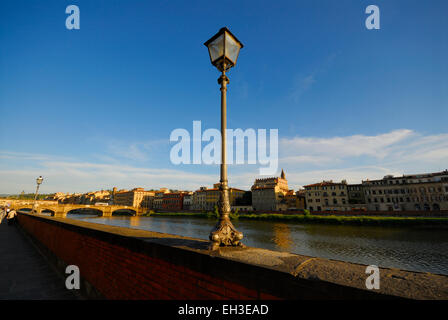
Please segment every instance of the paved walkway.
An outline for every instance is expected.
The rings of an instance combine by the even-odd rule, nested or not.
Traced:
[[[43,256],[38,251],[31,242],[16,226],[8,226],[5,218],[0,225],[0,300],[10,300],[14,299],[23,300],[71,300],[78,298],[72,291],[65,289],[65,279],[54,270]]]

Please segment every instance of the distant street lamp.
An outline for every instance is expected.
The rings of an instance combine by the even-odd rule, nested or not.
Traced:
[[[40,184],[44,181],[43,180],[42,176],[39,176],[36,180],[37,185],[34,201],[32,211],[33,214],[35,210],[37,197]]]
[[[243,45],[226,27],[220,29],[216,35],[203,44],[208,47],[211,63],[222,73],[217,82],[221,85],[221,155],[220,178],[220,194],[218,203],[219,221],[209,235],[210,243],[210,250],[216,250],[220,246],[244,246],[240,241],[243,237],[243,234],[235,229],[229,218],[230,211],[229,192],[227,176],[226,153],[226,98],[227,86],[229,80],[225,73],[227,70],[236,65],[239,52]]]

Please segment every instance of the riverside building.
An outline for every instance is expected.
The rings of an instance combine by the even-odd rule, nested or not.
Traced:
[[[194,192],[193,196],[193,200],[192,207],[194,210],[213,211],[217,205],[220,195],[219,184],[215,184],[213,188],[202,187],[198,190]],[[234,188],[229,188],[229,200],[231,207],[237,204],[238,199],[242,199],[246,191],[240,189]]]
[[[440,172],[420,174],[404,175],[400,177],[396,177],[389,175],[379,180],[367,180],[362,182],[365,198],[366,196],[368,210],[375,211],[431,211],[448,210],[448,170]]]
[[[332,180],[304,186],[305,190],[306,204],[308,210],[313,211],[349,211],[352,209],[349,204],[347,183],[344,179],[340,182],[334,182]]]
[[[114,191],[113,196],[113,200],[115,205],[119,205],[136,207],[147,208],[147,209],[151,208],[153,199],[155,195],[155,191],[145,191],[144,188],[135,188],[131,190],[126,190]]]
[[[276,177],[260,179],[256,179],[251,189],[252,193],[252,206],[255,211],[277,211],[286,210],[288,207],[286,196],[290,193],[287,180],[283,169],[280,177]]]

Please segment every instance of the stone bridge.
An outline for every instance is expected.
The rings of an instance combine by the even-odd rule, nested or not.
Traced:
[[[36,201],[35,211],[39,214],[46,210],[51,211],[51,216],[58,217],[66,217],[67,213],[74,210],[81,209],[91,209],[99,211],[102,213],[102,216],[110,217],[115,211],[122,210],[134,211],[137,216],[140,213],[138,208],[130,206],[114,205],[93,205],[71,204],[60,204],[56,201]],[[14,200],[0,200],[0,206],[4,205],[9,204],[11,209],[17,210],[26,209],[32,209],[33,207],[34,201]]]

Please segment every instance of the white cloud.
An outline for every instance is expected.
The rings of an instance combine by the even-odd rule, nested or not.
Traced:
[[[440,171],[448,168],[448,134],[424,135],[405,128],[372,136],[356,135],[341,137],[320,138],[312,137],[281,138],[279,147],[280,153],[279,166],[285,168],[290,185],[300,186],[325,180],[333,180],[338,181],[345,179],[351,183],[358,183],[366,179],[378,179],[388,174],[398,175],[425,172]]]
[[[321,161],[326,162],[330,159],[339,159],[362,156],[364,155],[382,159],[394,151],[393,147],[398,143],[402,143],[405,140],[415,135],[413,131],[405,129],[393,131],[389,133],[381,134],[375,136],[355,135],[344,137],[318,138],[312,137],[297,137],[289,139],[287,138],[280,139],[279,144],[279,150],[284,155],[285,159],[297,157],[302,157],[302,160],[310,159],[310,162]]]
[[[426,135],[405,129],[401,129],[372,136],[358,135],[325,138],[307,137],[281,138],[279,144],[279,171],[284,168],[291,188],[297,189],[304,185],[330,179],[337,181],[344,179],[351,183],[358,183],[366,179],[377,179],[389,174],[399,175],[423,172],[441,171],[448,168],[448,134]],[[137,166],[113,154],[105,154],[93,161],[83,161],[59,156],[0,151],[0,193],[34,192],[35,178],[41,174],[46,179],[40,189],[43,193],[60,192],[83,192],[114,187],[123,188],[143,187],[147,189],[165,187],[174,189],[195,190],[200,186],[210,186],[219,181],[219,166],[180,166],[171,170],[168,163],[164,168],[157,169],[145,163]],[[229,184],[234,187],[248,189],[258,177],[258,165],[229,165]],[[163,159],[164,155],[158,152],[158,156]]]
[[[159,148],[161,144],[165,144],[166,140],[160,140],[137,142],[128,143],[124,141],[113,140],[108,142],[107,147],[107,151],[113,156],[118,158],[141,162],[149,160],[152,156],[151,152],[157,153],[156,148]]]
[[[82,162],[74,162],[51,161],[40,163],[40,167],[29,167],[25,169],[15,170],[0,170],[0,193],[16,193],[21,191],[32,192],[35,187],[34,182],[36,177],[41,174],[44,178],[44,182],[39,190],[44,193],[49,193],[58,191],[65,192],[84,192],[101,189],[108,189],[116,186],[119,188],[126,188],[143,187],[147,189],[165,187],[176,189],[195,189],[203,185],[211,185],[216,182],[217,178],[204,174],[197,174],[179,170],[163,169],[153,169],[141,168],[124,165],[117,165],[101,164]]]
[[[294,85],[292,89],[291,96],[294,101],[294,102],[298,102],[300,98],[305,92],[309,90],[316,81],[314,73],[309,75],[301,78],[296,78]]]
[[[322,61],[316,66],[312,72],[305,76],[301,75],[296,75],[293,81],[293,85],[290,93],[290,97],[296,104],[300,99],[304,93],[311,89],[316,82],[317,81],[317,77],[325,73],[330,66],[338,55],[338,53],[333,53]]]

